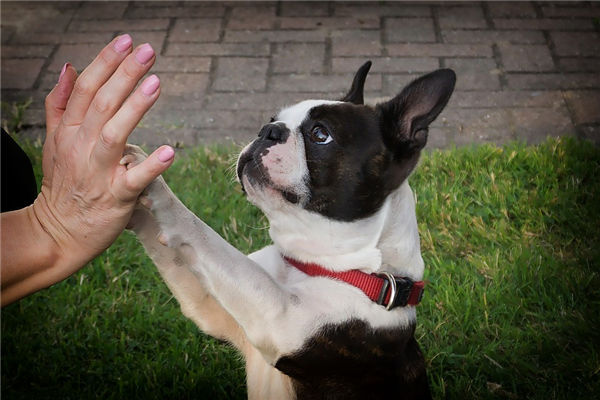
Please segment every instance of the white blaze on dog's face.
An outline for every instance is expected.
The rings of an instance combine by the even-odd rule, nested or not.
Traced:
[[[363,105],[363,85],[371,64],[368,62],[360,68],[355,77],[350,92],[340,101],[308,100],[284,109],[261,129],[258,138],[243,150],[238,161],[237,172],[241,183],[250,200],[266,212],[284,206],[298,207],[320,214],[328,219],[348,222],[371,216],[380,209],[388,195],[400,186],[416,165],[421,150],[426,143],[428,126],[444,108],[454,87],[455,75],[451,70],[439,70],[418,79],[410,84],[397,96],[388,102],[372,107]]]

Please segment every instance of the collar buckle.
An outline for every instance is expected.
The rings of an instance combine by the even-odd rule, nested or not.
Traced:
[[[397,307],[404,307],[408,305],[417,305],[421,301],[424,291],[424,282],[420,281],[416,282],[407,277],[394,277],[391,273],[383,271],[376,275],[384,279],[384,281],[377,300],[377,304],[385,306],[388,311]],[[390,290],[388,296],[388,288]],[[387,304],[385,303],[387,299]]]

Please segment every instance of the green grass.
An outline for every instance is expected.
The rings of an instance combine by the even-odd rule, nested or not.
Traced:
[[[535,148],[513,143],[503,148],[483,146],[426,153],[410,182],[418,198],[417,208],[428,287],[419,312],[418,339],[426,355],[430,380],[435,398],[464,399],[589,399],[600,392],[600,280],[598,275],[600,264],[600,149],[575,140],[551,140]],[[113,246],[75,276],[2,310],[2,397],[7,399],[84,398],[218,399],[245,398],[244,373],[240,359],[232,349],[200,333],[193,324],[185,319],[153,266],[132,234],[123,234]],[[268,243],[265,218],[244,199],[230,172],[232,148],[197,148],[180,157],[165,177],[183,202],[243,252],[257,249]],[[39,168],[39,145],[27,145]]]

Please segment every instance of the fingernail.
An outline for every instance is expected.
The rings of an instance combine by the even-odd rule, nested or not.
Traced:
[[[145,79],[141,86],[141,90],[144,94],[149,96],[155,93],[157,90],[160,84],[160,82],[159,78],[155,75],[151,75],[151,76]]]
[[[125,34],[120,36],[114,44],[114,48],[119,52],[124,52],[128,50],[131,47],[132,43],[132,39],[130,35],[129,34]]]
[[[174,150],[170,146],[166,146],[159,152],[158,157],[161,162],[167,162],[173,158],[174,156]]]
[[[72,65],[71,64],[67,62],[63,66],[59,76],[59,82],[61,81],[68,67]]]
[[[151,60],[154,55],[154,51],[150,44],[146,43],[139,47],[135,55],[136,60],[142,64],[144,64]]]

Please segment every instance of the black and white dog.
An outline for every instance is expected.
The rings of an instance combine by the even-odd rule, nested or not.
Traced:
[[[428,127],[448,102],[456,80],[452,70],[439,70],[415,80],[390,101],[371,107],[363,104],[363,87],[371,62],[359,68],[348,94],[341,101],[307,100],[280,111],[259,133],[259,137],[242,151],[236,171],[248,199],[264,212],[271,223],[269,232],[274,244],[247,256],[235,249],[192,213],[172,193],[162,178],[155,180],[144,193],[130,223],[187,316],[205,332],[234,344],[245,357],[249,399],[373,399],[386,398],[417,399],[430,398],[424,360],[414,337],[416,318],[415,308],[422,292],[423,261],[421,256],[413,194],[407,181],[427,140]],[[122,163],[133,165],[145,157],[138,148],[128,147]]]

